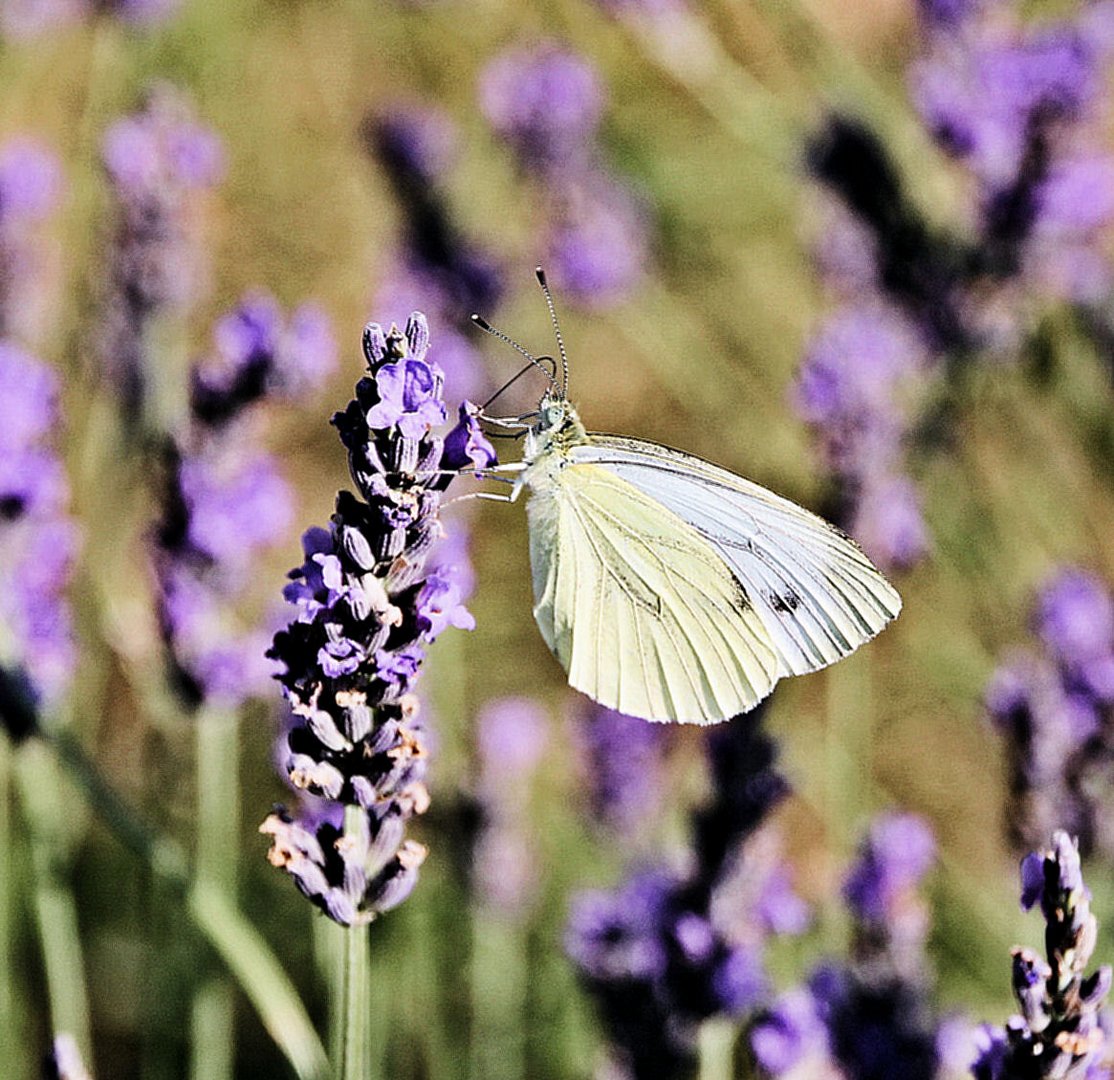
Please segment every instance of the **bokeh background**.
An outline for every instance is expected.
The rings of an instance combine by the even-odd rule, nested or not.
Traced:
[[[89,801],[76,746],[131,812],[192,854],[199,837],[197,682],[181,676],[227,625],[194,627],[176,675],[160,627],[167,438],[189,427],[190,364],[234,365],[239,339],[225,316],[262,289],[288,314],[284,355],[309,350],[295,391],[252,404],[251,428],[228,460],[266,448],[286,487],[226,468],[231,523],[213,525],[233,557],[232,617],[265,645],[301,530],[326,521],[347,478],[345,454],[328,422],[362,372],[361,327],[426,311],[448,402],[483,398],[517,370],[515,353],[466,326],[472,306],[538,354],[554,349],[533,266],[547,265],[572,359],[571,393],[589,428],[655,439],[704,456],[842,521],[887,568],[906,610],[878,640],[832,670],[779,685],[761,719],[792,789],[751,841],[784,867],[811,916],[765,946],[770,986],[796,986],[822,957],[845,957],[850,928],[839,887],[875,814],[916,812],[935,833],[936,859],[924,882],[924,991],[936,1013],[1001,1023],[1011,1008],[1009,947],[1042,942],[1040,918],[1018,911],[1016,868],[1034,825],[1082,830],[1064,806],[1109,816],[1100,766],[1080,790],[1060,776],[1072,752],[1103,729],[1109,696],[1035,635],[1037,595],[1067,565],[1114,581],[1112,256],[1102,227],[1114,204],[1106,113],[1110,14],[1103,5],[732,0],[728,2],[374,3],[361,0],[189,0],[165,5],[0,1],[0,187],[5,337],[57,374],[57,410],[38,443],[59,453],[69,482],[51,511],[74,526],[53,592],[72,608],[72,656],[59,659],[41,721],[55,734],[9,737],[3,752],[3,1075],[33,1077],[65,1012],[91,1069],[104,1077],[243,1076],[295,1075],[176,892]],[[686,864],[692,808],[711,797],[704,730],[655,728],[597,735],[601,720],[567,686],[533,626],[522,507],[462,503],[445,511],[446,527],[467,536],[475,630],[448,632],[432,649],[421,687],[435,737],[428,811],[413,831],[431,849],[412,897],[371,927],[376,1075],[404,1078],[609,1076],[608,1033],[564,948],[570,905],[582,889],[615,887],[637,867]],[[285,970],[315,1021],[327,1024],[329,927],[266,858],[257,826],[273,804],[295,799],[275,771],[280,693],[229,659],[244,692],[219,750],[233,776],[215,777],[239,905]],[[1020,670],[1047,673],[1029,741],[987,715],[986,687],[1012,650],[1029,648]],[[1110,958],[1111,850],[1092,836],[1087,871],[1102,932],[1097,959]],[[752,1075],[743,1036],[733,1054],[707,1056],[704,1076]],[[1111,642],[1104,600],[1094,599],[1081,632]],[[507,412],[530,407],[541,379],[525,377],[505,399]],[[21,609],[12,601],[4,655],[20,664]],[[115,127],[147,107],[164,134]],[[1044,818],[1034,805],[1054,782],[1071,790]],[[1064,695],[1092,710],[1081,729],[1062,718]],[[26,570],[5,547],[5,592]],[[622,810],[608,810],[606,784],[628,785]],[[266,523],[247,539],[235,505]],[[205,1066],[206,1031],[227,1055]],[[32,175],[17,153],[48,153]],[[525,734],[486,738],[485,721]],[[1057,723],[1074,732],[1032,748]],[[983,63],[994,48],[1028,59]]]

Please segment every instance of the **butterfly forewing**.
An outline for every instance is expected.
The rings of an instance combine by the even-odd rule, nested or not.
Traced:
[[[626,482],[689,525],[712,547],[743,589],[776,649],[782,674],[802,674],[831,664],[876,635],[901,609],[901,598],[853,541],[835,527],[788,500],[699,458],[654,443],[613,436],[592,435],[587,442],[570,449],[573,470],[593,465]]]
[[[767,628],[737,577],[710,540],[671,509],[608,466],[577,460],[532,486],[533,494],[528,508],[537,622],[545,639],[568,673],[570,684],[606,706],[646,719],[711,723],[747,710],[768,694],[783,669]]]

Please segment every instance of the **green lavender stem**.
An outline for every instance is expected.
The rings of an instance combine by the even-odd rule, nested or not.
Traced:
[[[179,896],[187,899],[189,913],[243,990],[259,1016],[260,1020],[301,1080],[324,1080],[328,1072],[326,1054],[294,987],[267,944],[221,887],[199,880],[191,889],[186,854],[174,840],[161,836],[144,823],[109,786],[73,738],[63,731],[50,739],[58,757],[89,802],[126,847],[146,862],[153,873]]]
[[[348,927],[344,932],[345,938],[343,961],[339,974],[340,986],[337,997],[341,1005],[339,1016],[341,1030],[338,1040],[340,1055],[337,1072],[338,1080],[371,1080],[369,1031],[370,1011],[370,982],[369,927],[365,924]],[[345,833],[359,834],[362,811],[359,807],[347,806],[345,810]]]
[[[234,899],[237,894],[238,839],[240,832],[239,739],[240,733],[239,716],[234,712],[204,707],[195,718],[197,754],[197,808],[198,836],[195,871],[197,879],[218,888]],[[215,977],[206,981],[198,990],[194,1000],[191,1028],[192,1059],[191,1080],[221,1080],[230,1075],[235,1056],[234,997],[231,983],[225,978]]]
[[[731,1080],[735,1076],[734,1059],[734,1049],[739,1027],[731,1020],[721,1019],[708,1021],[701,1026],[698,1039],[698,1050],[699,1068],[697,1080]]]
[[[76,904],[68,881],[72,840],[65,825],[65,804],[57,762],[39,740],[32,740],[20,748],[16,756],[16,775],[26,828],[30,839],[34,880],[34,905],[41,939],[52,1032],[66,1032],[73,1036],[85,1061],[91,1058],[90,1020]]]
[[[524,1006],[528,998],[529,976],[524,960],[526,951],[521,928],[512,917],[501,916],[481,904],[476,905],[473,921],[472,998],[474,1029],[471,1044],[472,1057],[470,1073],[472,1080],[520,1080],[526,1075]]]
[[[0,949],[0,1060],[11,1063],[14,1071],[21,1058],[12,974],[12,916],[15,891],[14,874],[14,836],[11,819],[12,777],[13,757],[11,744],[5,736],[0,736]]]

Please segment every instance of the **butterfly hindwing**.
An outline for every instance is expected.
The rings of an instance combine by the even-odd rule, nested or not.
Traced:
[[[534,485],[528,509],[537,622],[545,639],[568,673],[570,684],[606,706],[647,719],[711,723],[747,710],[767,695],[783,669],[764,623],[729,566],[706,537],[668,508],[609,468],[585,462],[568,464],[544,483]]]
[[[706,461],[657,444],[614,436],[593,435],[569,452],[575,467],[594,465],[633,485],[650,500],[679,517],[705,539],[739,582],[766,628],[778,655],[783,674],[802,674],[831,664],[876,635],[901,609],[901,598],[854,542],[841,531],[796,504]]]

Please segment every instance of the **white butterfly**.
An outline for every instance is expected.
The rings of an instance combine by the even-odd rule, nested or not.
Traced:
[[[526,434],[523,461],[499,469],[516,474],[511,501],[525,489],[531,494],[527,508],[536,620],[547,643],[568,674],[569,684],[610,709],[649,720],[706,724],[722,721],[756,706],[782,676],[804,674],[836,662],[876,635],[901,609],[901,598],[851,538],[819,517],[764,488],[694,456],[645,440],[587,433],[566,395],[567,362],[559,328],[556,333],[566,377],[560,385],[554,377]],[[541,270],[537,272],[552,313],[552,302]],[[494,420],[506,427],[528,427],[513,420]],[[476,316],[479,326],[506,339]]]

